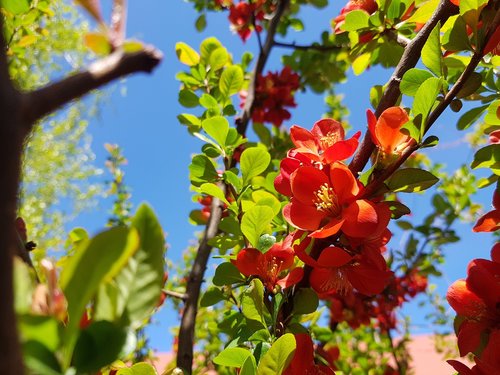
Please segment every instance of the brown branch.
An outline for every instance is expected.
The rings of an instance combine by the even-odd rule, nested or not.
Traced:
[[[274,39],[280,20],[288,6],[290,0],[280,0],[274,14],[269,23],[265,42],[259,55],[252,75],[252,78],[249,85],[248,92],[242,114],[236,121],[237,129],[238,133],[243,135],[245,134],[254,108],[255,98],[255,90],[258,78],[258,76],[262,73],[269,56],[271,50],[274,44]]]
[[[416,66],[420,57],[422,49],[430,34],[438,22],[444,23],[452,15],[458,12],[458,8],[448,0],[441,0],[439,6],[429,20],[413,40],[406,47],[402,57],[393,74],[386,85],[386,88],[377,108],[375,114],[378,117],[386,109],[394,105],[397,101],[401,93],[399,87],[400,82],[404,74],[410,69]],[[375,147],[368,131],[362,142],[360,147],[350,163],[349,167],[355,175],[364,169]]]
[[[121,51],[117,51],[106,57],[93,63],[88,70],[75,74],[55,83],[50,84],[33,92],[24,95],[24,121],[28,123],[32,123],[71,101],[80,97],[95,89],[99,88],[110,82],[133,73],[142,72],[150,73],[160,62],[162,58],[161,52],[151,47],[145,47],[143,50],[135,53],[124,53]]]
[[[163,290],[163,293],[165,293],[165,295],[175,298],[183,300],[185,300],[187,299],[187,295],[185,293],[181,293],[173,291],[167,290]]]
[[[330,51],[336,51],[345,48],[345,46],[339,45],[323,45],[319,44],[303,45],[296,44],[295,42],[291,43],[286,43],[282,42],[274,41],[274,45],[278,47],[289,48],[297,50],[308,50],[325,51],[323,52]]]
[[[192,374],[193,352],[195,335],[194,335],[198,306],[198,302],[205,272],[212,247],[207,243],[218,233],[218,226],[222,216],[223,206],[220,200],[214,197],[212,203],[210,216],[202,238],[199,245],[194,263],[188,278],[186,290],[186,298],[179,333],[179,337],[177,359],[177,366],[185,371],[186,374]],[[225,185],[221,186],[225,194]]]
[[[179,332],[179,339],[177,355],[177,366],[185,371],[186,374],[192,374],[193,352],[195,331],[196,317],[198,309],[198,302],[204,275],[212,248],[207,242],[217,234],[222,212],[222,207],[220,201],[214,198],[212,203],[210,217],[201,241],[199,245],[193,267],[190,273],[186,290],[187,297],[184,309]],[[289,0],[280,0],[276,10],[269,23],[265,42],[261,49],[252,75],[244,108],[241,117],[236,120],[237,131],[241,135],[245,136],[254,106],[256,84],[258,77],[262,72],[268,59],[271,50],[274,44],[274,39],[280,20],[289,4]],[[226,186],[222,185],[224,193],[226,192]]]
[[[494,19],[490,25],[481,47],[476,50],[471,59],[471,60],[466,68],[444,98],[431,113],[428,118],[425,128],[425,132],[427,132],[437,119],[453,100],[465,84],[481,61],[484,53],[484,49],[486,45],[499,25],[500,25],[500,12],[497,11]],[[498,1],[496,5],[500,4]]]

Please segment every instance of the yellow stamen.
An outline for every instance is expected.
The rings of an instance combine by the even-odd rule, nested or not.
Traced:
[[[315,206],[316,206],[317,210],[321,211],[326,212],[333,216],[337,216],[340,212],[340,205],[337,197],[332,187],[331,187],[325,182],[314,194],[316,198],[314,202]]]

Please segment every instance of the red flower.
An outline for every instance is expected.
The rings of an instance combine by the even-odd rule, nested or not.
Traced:
[[[400,154],[408,145],[412,138],[401,131],[402,126],[409,121],[408,115],[404,109],[400,107],[392,107],[385,110],[378,119],[376,117],[372,111],[368,110],[367,112],[368,126],[373,142],[376,144],[383,154],[389,155]]]
[[[354,10],[361,10],[365,11],[369,14],[373,13],[379,8],[375,0],[350,0],[341,10],[340,14],[334,20],[335,24],[334,33],[339,34],[345,32],[340,28],[344,23],[346,14]]]
[[[487,346],[485,347],[480,356],[475,356],[476,365],[470,369],[464,364],[455,360],[448,360],[447,362],[461,375],[487,375],[500,373],[500,358],[498,350],[500,347],[500,330],[495,330],[490,334]]]
[[[452,307],[463,320],[458,329],[458,344],[461,356],[474,351],[480,347],[481,339],[481,335],[488,332],[492,329],[500,329],[500,263],[483,259],[475,259],[469,263],[468,270],[468,275],[466,280],[458,280],[449,287],[447,294],[447,300]]]
[[[357,199],[363,189],[346,165],[336,162],[329,166],[329,172],[308,166],[299,167],[290,177],[292,195],[291,202],[283,208],[283,214],[287,221],[301,230],[312,231],[310,237],[321,238],[332,236],[342,230],[344,234],[350,237],[364,237],[379,229],[382,213],[388,207],[363,199]]]
[[[269,72],[266,76],[259,75],[256,82],[254,108],[252,115],[252,121],[261,123],[266,122],[271,123],[276,126],[280,126],[283,122],[291,117],[290,112],[284,107],[295,107],[294,93],[300,86],[300,78],[298,74],[292,71],[290,67],[285,66],[281,72]],[[246,93],[239,93],[242,100],[241,106],[243,107],[246,99]]]
[[[479,219],[473,229],[474,232],[492,232],[500,229],[500,194],[496,189],[493,196],[493,206],[495,209],[487,213],[480,218]]]
[[[262,20],[264,17],[264,12],[260,9],[263,5],[263,1],[258,1],[254,3],[248,3],[243,1],[235,5],[230,4],[229,9],[229,15],[228,17],[231,24],[234,29],[240,36],[243,41],[245,41],[250,37],[253,26],[253,22],[252,18],[254,17],[256,22]],[[257,32],[262,31],[262,26],[257,23],[256,28]]]
[[[301,127],[295,125],[290,128],[290,136],[292,141],[296,147],[295,151],[307,156],[313,161],[329,164],[338,161],[345,160],[353,155],[358,145],[361,132],[357,132],[352,138],[344,141],[345,133],[341,123],[332,119],[322,119],[314,124],[311,132]]]
[[[283,373],[283,375],[334,375],[334,371],[326,365],[317,365],[314,360],[314,349],[313,342],[309,334],[305,333],[301,333],[299,334],[295,334],[296,346],[294,356],[290,364]]]
[[[276,190],[280,193],[287,196],[292,196],[292,193],[290,183],[290,178],[293,172],[301,166],[313,166],[312,161],[306,156],[299,153],[294,149],[288,151],[287,157],[283,159],[280,163],[280,172],[275,179],[274,184]]]
[[[271,292],[278,285],[284,288],[294,285],[302,279],[303,273],[303,268],[293,268],[286,276],[282,277],[282,273],[290,269],[294,264],[294,252],[291,247],[292,236],[288,236],[281,244],[274,244],[267,252],[263,253],[256,249],[252,248],[246,248],[238,252],[237,259],[233,262],[241,273],[247,276],[257,276],[263,283],[266,288]]]

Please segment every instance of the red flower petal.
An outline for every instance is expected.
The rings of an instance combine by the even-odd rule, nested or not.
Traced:
[[[313,231],[319,228],[322,219],[327,215],[323,212],[318,210],[313,206],[307,205],[300,203],[297,199],[292,198],[290,203],[283,208],[283,215],[287,221],[297,228],[308,231]]]
[[[457,337],[457,341],[459,349],[460,356],[465,356],[468,352],[473,352],[479,347],[480,343],[481,333],[484,328],[484,325],[466,320],[460,326],[459,331]]]
[[[360,190],[357,180],[347,166],[339,162],[336,162],[331,165],[330,170],[330,178],[331,184],[341,204],[348,203],[352,199],[358,195]]]
[[[281,286],[282,288],[286,288],[294,285],[298,283],[302,278],[304,274],[304,272],[303,268],[293,268],[295,269],[291,270],[289,274],[283,278],[277,281],[277,284]]]
[[[298,151],[304,153],[315,155],[318,155],[318,148],[315,137],[312,133],[305,129],[301,127],[295,125],[290,128],[290,137],[295,146],[299,149]],[[319,161],[319,156],[315,158]]]
[[[315,194],[323,184],[329,185],[330,183],[327,175],[323,172],[313,167],[304,166],[297,169],[291,176],[291,188],[294,198],[295,198],[305,204],[312,205],[316,198]]]
[[[340,141],[329,147],[325,150],[323,154],[323,158],[326,163],[330,164],[336,161],[344,160],[352,156],[356,150],[359,144],[359,137],[362,132],[357,132],[353,137],[347,140]]]
[[[366,237],[377,231],[379,224],[377,211],[374,204],[366,200],[357,200],[352,203],[342,211],[342,216],[345,220],[342,230],[347,236],[358,237]]]
[[[346,273],[353,287],[363,294],[370,295],[380,294],[384,290],[393,274],[391,271],[381,270],[368,265],[361,264],[356,266],[346,268]]]
[[[319,141],[321,138],[329,136],[333,138],[337,141],[345,139],[345,132],[343,127],[341,123],[335,120],[327,118],[328,119],[323,119],[316,122],[313,126],[311,132]]]
[[[473,371],[468,367],[464,364],[456,360],[447,360],[447,363],[451,365],[459,374],[460,375],[474,375]]]
[[[500,242],[497,242],[493,247],[491,250],[491,258],[494,262],[499,263],[500,263]]]
[[[500,229],[500,210],[493,210],[480,217],[473,229],[474,232],[492,232]]]
[[[345,265],[351,261],[353,257],[343,249],[338,247],[331,246],[324,249],[321,253],[318,259],[318,265],[322,267],[340,267]]]
[[[252,248],[247,248],[240,251],[237,256],[237,259],[233,262],[236,266],[240,272],[246,276],[257,275],[259,274],[259,266],[263,258],[263,254],[259,250]]]
[[[334,219],[332,218],[328,223],[328,224],[324,226],[310,234],[311,237],[316,238],[325,238],[333,235],[339,232],[345,220],[341,219]]]
[[[461,279],[454,282],[448,289],[446,297],[448,302],[451,306],[458,314],[468,318],[477,317],[484,315],[486,308],[485,302],[469,289],[468,285],[464,279]]]

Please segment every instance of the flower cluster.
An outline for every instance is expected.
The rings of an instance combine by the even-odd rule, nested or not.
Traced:
[[[268,72],[266,76],[258,75],[255,90],[254,109],[252,115],[252,121],[262,123],[266,122],[276,126],[280,126],[284,120],[288,120],[291,116],[290,112],[284,107],[295,107],[294,92],[300,88],[300,78],[298,74],[292,71],[290,67],[285,66],[281,72]],[[245,103],[247,94],[242,91],[241,96],[242,101],[241,108]]]
[[[447,361],[462,375],[477,375],[496,374],[500,372],[500,357],[497,352],[500,345],[500,243],[496,243],[491,252],[491,260],[481,259],[474,259],[469,263],[467,271],[467,278],[455,281],[449,288],[447,294],[447,300],[457,314],[456,325],[460,355],[464,356],[469,353],[475,353],[475,366],[471,369],[460,362],[455,360]]]
[[[364,295],[374,295],[382,292],[391,279],[392,275],[382,254],[391,235],[387,228],[391,215],[388,205],[381,201],[380,197],[364,197],[364,187],[343,162],[353,155],[358,145],[360,132],[347,140],[341,123],[331,119],[324,119],[315,123],[311,131],[297,126],[291,126],[290,135],[294,146],[280,164],[280,172],[275,181],[275,190],[290,198],[290,202],[283,208],[283,217],[298,230],[294,234],[293,248],[298,258],[312,268],[309,278],[310,285],[322,298],[334,292],[345,295],[355,290]],[[387,134],[383,131],[379,137],[381,142],[389,142]],[[399,126],[400,118],[396,117],[394,128]],[[386,122],[393,122],[393,117],[387,116]],[[399,109],[390,109],[395,112],[405,110]]]
[[[231,2],[233,1],[227,1],[221,5],[227,6],[229,9],[229,14],[228,18],[231,24],[231,28],[240,36],[243,41],[246,41],[250,36],[254,29],[258,32],[262,31],[262,27],[260,23],[264,18],[265,14],[264,10],[265,0],[258,0],[254,1],[241,1],[236,5]]]
[[[382,331],[387,331],[396,327],[395,309],[416,296],[417,294],[425,292],[427,285],[427,278],[419,274],[414,270],[402,276],[392,278],[389,284],[382,293],[375,296],[367,296],[354,291],[344,295],[335,293],[330,296],[330,326],[335,327],[338,323],[345,322],[353,328],[357,328],[362,325],[369,325],[372,319],[375,319]]]

